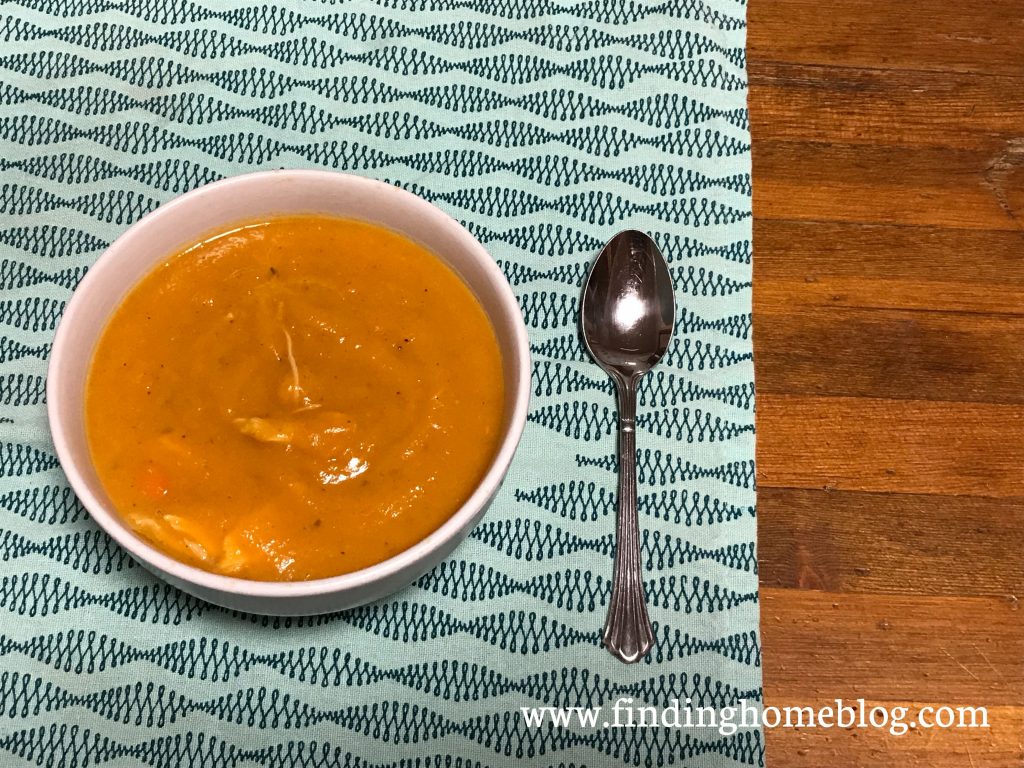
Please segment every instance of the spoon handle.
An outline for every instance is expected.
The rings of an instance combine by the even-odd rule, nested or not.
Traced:
[[[644,657],[654,645],[653,632],[646,606],[642,571],[637,503],[635,424],[637,377],[615,378],[619,405],[619,484],[616,547],[612,591],[603,636],[605,646],[615,656],[625,663],[634,663]]]

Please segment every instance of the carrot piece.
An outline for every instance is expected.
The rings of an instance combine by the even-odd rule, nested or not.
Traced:
[[[139,489],[145,497],[155,500],[165,497],[169,492],[170,484],[170,480],[165,473],[153,465],[149,463],[140,475],[138,483]]]

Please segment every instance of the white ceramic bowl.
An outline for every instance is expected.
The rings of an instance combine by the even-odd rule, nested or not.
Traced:
[[[304,615],[331,612],[366,603],[402,589],[446,557],[481,518],[508,469],[526,422],[531,373],[527,335],[519,306],[504,275],[480,243],[456,221],[421,198],[390,185],[356,176],[324,171],[284,170],[237,176],[199,188],[167,203],[134,224],[104,252],[74,292],[57,330],[48,370],[47,392],[49,420],[57,455],[73,489],[96,522],[143,565],[170,583],[209,602],[247,612],[278,615]],[[493,461],[473,494],[441,527],[414,546],[375,566],[335,577],[301,582],[264,582],[217,575],[177,561],[138,537],[116,513],[92,466],[85,433],[84,410],[85,385],[94,348],[111,314],[126,294],[155,265],[184,246],[237,223],[267,216],[298,213],[321,213],[379,223],[422,244],[449,264],[471,288],[492,321],[503,357],[506,398],[502,438]]]

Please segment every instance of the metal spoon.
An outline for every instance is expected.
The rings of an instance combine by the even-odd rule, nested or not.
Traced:
[[[637,509],[635,428],[637,383],[664,355],[672,334],[675,311],[673,289],[667,265],[656,244],[643,231],[627,230],[614,236],[605,246],[592,266],[583,293],[581,312],[582,335],[590,354],[615,383],[619,408],[619,478],[616,550],[612,591],[603,636],[605,647],[623,662],[633,663],[644,657],[655,644],[645,601]]]

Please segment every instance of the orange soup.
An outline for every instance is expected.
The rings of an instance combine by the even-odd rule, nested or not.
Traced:
[[[503,409],[502,363],[493,327],[471,291],[440,258],[394,232],[366,223],[320,216],[293,216],[255,223],[214,236],[172,257],[146,276],[117,308],[96,349],[86,393],[87,432],[95,468],[114,506],[138,533],[171,556],[213,572],[257,580],[304,580],[338,575],[376,564],[407,548],[437,529],[471,494],[496,452]]]

